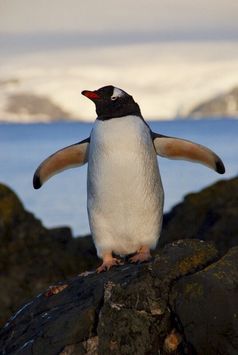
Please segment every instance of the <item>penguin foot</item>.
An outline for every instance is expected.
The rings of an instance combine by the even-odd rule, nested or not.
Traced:
[[[136,253],[135,255],[129,258],[129,262],[132,263],[141,263],[147,261],[149,261],[152,257],[150,253],[150,249],[146,246],[142,246]]]
[[[112,257],[112,255],[108,255],[104,257],[103,256],[103,261],[102,265],[99,266],[96,270],[97,273],[100,273],[108,270],[112,267],[115,266],[122,265],[122,261],[116,258]]]

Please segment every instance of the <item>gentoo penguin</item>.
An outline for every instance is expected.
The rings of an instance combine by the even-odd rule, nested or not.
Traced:
[[[33,183],[35,189],[40,188],[49,178],[65,169],[81,166],[88,162],[87,193],[87,204],[90,227],[98,255],[103,261],[102,265],[97,269],[98,273],[120,263],[117,255],[135,254],[128,260],[132,262],[141,262],[151,259],[150,249],[155,248],[160,235],[162,221],[164,196],[157,159],[157,155],[172,159],[183,159],[203,164],[221,174],[225,172],[223,162],[214,152],[203,146],[187,140],[166,136],[153,132],[143,118],[139,106],[129,94],[122,90],[110,85],[94,91],[85,90],[81,93],[95,103],[97,116],[89,138],[58,151],[43,161],[34,174]]]

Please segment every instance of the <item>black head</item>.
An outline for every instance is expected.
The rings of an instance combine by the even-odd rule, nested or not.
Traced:
[[[130,115],[136,115],[141,117],[141,114],[139,106],[134,100],[133,97],[128,94],[124,91],[111,85],[110,86],[106,86],[94,91],[90,91],[86,90],[82,91],[82,94],[93,101],[96,106],[96,110],[98,117],[98,119],[103,120]]]

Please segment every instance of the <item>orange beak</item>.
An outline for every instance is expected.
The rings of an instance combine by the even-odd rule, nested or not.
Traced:
[[[95,100],[100,99],[100,95],[97,95],[99,94],[95,91],[84,90],[83,92],[82,90],[82,95],[86,96],[88,99],[89,97],[89,99],[94,101]]]

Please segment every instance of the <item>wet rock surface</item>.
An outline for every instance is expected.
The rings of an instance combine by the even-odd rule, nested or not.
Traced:
[[[55,286],[58,292],[44,292],[20,308],[0,332],[0,348],[3,354],[95,354],[210,354],[236,354],[238,350],[238,247],[231,248],[221,259],[215,247],[210,243],[193,240],[184,240],[168,244],[151,262],[139,265],[126,264],[115,268],[108,272],[100,274],[94,272],[68,280]]]
[[[168,245],[150,262],[138,265],[127,264],[114,268],[108,272],[100,274],[92,273],[86,276],[82,275],[64,282],[64,287],[60,287],[61,291],[55,294],[43,293],[22,307],[9,321],[2,330],[0,334],[0,346],[3,354],[111,354],[172,354],[196,354],[198,345],[186,332],[190,322],[196,322],[189,307],[186,314],[186,323],[182,323],[182,317],[177,309],[180,301],[183,297],[183,291],[180,282],[184,282],[192,276],[206,271],[210,267],[217,264],[218,253],[212,244],[193,240],[183,240]],[[233,286],[233,278],[237,277],[237,270],[232,274],[227,266],[227,272]],[[220,324],[219,332],[226,334],[226,328]],[[214,330],[210,329],[210,338],[215,337]],[[226,310],[221,308],[218,312],[226,314]],[[203,328],[203,324],[197,323],[194,327],[199,327]],[[213,299],[205,301],[212,303]],[[201,287],[205,287],[201,280]]]

